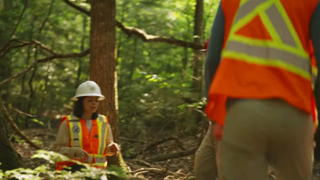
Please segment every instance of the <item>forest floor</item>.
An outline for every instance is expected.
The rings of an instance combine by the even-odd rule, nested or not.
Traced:
[[[146,159],[154,157],[165,152],[179,151],[179,148],[181,152],[181,146],[177,146],[178,143],[175,141],[167,141],[160,144],[154,149],[150,151],[143,153],[135,158],[128,160],[125,159],[126,165],[130,168],[130,172],[133,176],[141,179],[150,180],[189,180],[194,179],[193,164],[194,154],[189,152],[190,155],[174,158],[168,159],[163,161],[155,162],[151,163],[144,160]],[[12,143],[14,147],[21,156],[27,167],[32,169],[41,165],[48,162],[42,159],[31,159],[31,156],[35,154],[36,150],[23,141],[17,141],[17,140]],[[39,129],[29,129],[23,131],[27,136],[37,142],[42,142],[42,148],[47,150],[51,149],[53,141],[55,140],[57,130]],[[313,180],[320,180],[320,162],[315,162],[313,176]],[[197,144],[197,138],[186,138],[188,139],[181,140],[185,146]],[[272,180],[277,179],[270,176],[268,180]]]

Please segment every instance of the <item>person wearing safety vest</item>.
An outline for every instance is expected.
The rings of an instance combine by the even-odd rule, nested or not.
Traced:
[[[213,122],[209,121],[209,126],[204,138],[201,143],[195,155],[194,166],[195,176],[196,180],[213,180],[219,177],[220,171],[219,170],[220,161],[218,156],[219,148],[219,141],[215,140],[212,135],[212,128]],[[200,51],[205,53],[206,54],[209,43],[209,37],[205,42],[202,49]]]
[[[53,150],[66,156],[71,159],[86,163],[98,168],[104,169],[107,165],[107,156],[113,155],[119,153],[119,145],[113,142],[112,131],[106,116],[97,113],[100,101],[104,100],[105,98],[101,93],[100,87],[93,81],[86,81],[79,85],[76,91],[76,95],[72,99],[75,103],[73,113],[70,115],[63,117],[60,123],[58,134],[53,146]],[[67,170],[67,167],[71,167],[72,172],[81,170],[80,169],[84,167],[71,161],[65,161],[56,163],[56,170]]]
[[[314,127],[311,116],[313,112],[312,105],[312,82],[311,63],[309,55],[309,42],[311,38],[315,51],[315,57],[317,61],[320,57],[320,6],[317,0],[221,0],[214,22],[211,33],[205,70],[206,89],[208,93],[208,101],[206,107],[206,114],[214,123],[213,131],[219,131],[223,133],[220,145],[220,152],[222,179],[231,180],[258,180],[266,179],[268,165],[273,166],[277,179],[288,180],[306,180],[312,177],[312,163]]]

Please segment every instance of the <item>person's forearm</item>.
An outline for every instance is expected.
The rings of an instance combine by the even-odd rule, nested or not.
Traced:
[[[220,3],[212,28],[210,38],[205,65],[205,95],[208,99],[208,95],[211,83],[213,79],[213,77],[217,69],[220,62],[221,53],[223,45],[224,35],[224,14],[223,12],[221,3]]]

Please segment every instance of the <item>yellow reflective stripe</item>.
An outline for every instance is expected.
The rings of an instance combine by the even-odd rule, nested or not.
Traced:
[[[107,148],[107,138],[108,130],[107,121],[105,116],[103,116],[104,124],[103,123],[104,127],[103,139],[102,139],[104,146],[102,151],[101,154],[103,154],[105,149]]]
[[[230,30],[230,34],[233,34],[241,28],[245,26],[248,23],[257,15],[261,12],[262,12],[273,4],[273,2],[272,1],[268,1],[263,3],[262,3],[255,7],[252,11],[247,13],[245,16],[238,20],[237,17],[240,12],[240,11],[244,10],[245,11],[244,9],[240,8],[239,9],[236,16],[234,23],[232,26],[232,29]],[[250,0],[249,2],[246,3],[250,3]]]
[[[302,58],[291,53],[285,52],[287,51],[282,51],[276,48],[254,46],[235,41],[229,41],[226,49],[224,50],[236,52],[241,52],[249,55],[252,56],[263,58],[271,59],[275,60],[282,61],[285,63],[290,64],[294,66],[310,73],[310,64],[308,59],[304,58]]]
[[[69,124],[70,139],[70,143],[71,147],[78,147],[82,148],[83,147],[82,142],[82,128],[80,120],[76,119],[74,120],[73,121],[72,116],[68,116]],[[78,131],[80,131],[76,133],[73,128],[76,128],[74,127],[78,127]]]
[[[318,74],[318,68],[317,67],[312,65],[311,67],[312,77],[312,90],[314,90],[316,81],[316,78]]]
[[[269,47],[276,48],[280,50],[286,51],[301,57],[304,58],[309,59],[309,54],[305,51],[300,51],[293,47],[285,44],[281,44],[269,41],[256,39],[251,39],[247,37],[237,35],[233,35],[228,38],[228,41],[232,40],[256,46],[267,47],[265,46]]]
[[[104,116],[100,115],[99,116],[97,120],[98,129],[99,137],[99,145],[98,154],[103,154],[106,147],[106,118]]]
[[[286,11],[283,6],[279,0],[273,0],[278,10],[282,16],[284,21],[285,21],[286,24],[289,29],[290,32],[297,46],[297,48],[302,50],[304,49],[294,27],[292,24],[292,23],[286,12]]]
[[[70,122],[71,118],[71,116],[67,116],[67,117],[69,121],[69,129],[70,139],[70,143],[71,147],[74,147],[74,143],[73,138],[74,140],[74,135],[72,131],[73,124]]]
[[[316,66],[312,66],[312,72],[315,76],[316,75],[318,74],[318,68]]]
[[[242,0],[240,3],[239,7],[240,5],[240,7],[248,1],[250,0]]]
[[[309,72],[301,70],[301,69],[294,66],[290,64],[285,63],[282,61],[281,61],[270,59],[255,57],[249,55],[244,53],[238,52],[229,51],[225,50],[223,53],[223,57],[229,57],[233,59],[247,62],[271,67],[276,67],[285,69],[291,72],[299,75],[307,79],[311,79],[311,76]]]
[[[95,154],[89,154],[89,156],[88,163],[92,165],[101,166],[105,166],[106,168],[107,164],[106,157],[105,155]],[[92,162],[95,160],[95,163]]]
[[[79,147],[82,148],[83,148],[83,142],[82,144],[83,140],[82,130],[82,126],[80,122],[78,122],[79,128],[80,128],[79,135]]]
[[[260,13],[260,17],[263,23],[267,28],[268,26],[268,31],[274,42],[282,43],[282,41],[278,33],[274,27],[272,23],[266,13],[266,11],[265,13],[264,11]]]
[[[107,167],[107,162],[103,163],[92,163],[91,165],[95,166],[106,167]]]

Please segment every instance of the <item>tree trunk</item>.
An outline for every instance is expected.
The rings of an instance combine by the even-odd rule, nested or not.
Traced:
[[[115,0],[95,0],[91,2],[91,9],[90,42],[90,79],[96,82],[100,86],[102,93],[106,98],[101,104],[100,102],[99,113],[103,114],[107,116],[112,129],[113,135],[115,142],[118,142],[118,118],[117,95],[117,84],[115,64],[115,27],[116,23],[115,18]],[[109,158],[108,157],[109,165],[116,165],[120,166],[122,157],[120,153],[119,158],[115,157]]]
[[[106,98],[100,105],[99,112],[108,116],[109,121],[112,128],[114,138],[117,143],[118,139],[118,123],[116,106],[115,91],[115,24],[116,26],[115,19],[115,0],[95,0],[91,2],[91,19],[90,42],[90,79],[96,82],[100,86],[102,93]]]
[[[202,55],[200,51],[198,50],[194,50],[193,72],[193,92],[197,93],[199,99],[201,98],[202,84]],[[201,42],[202,31],[203,11],[203,0],[196,0],[196,4],[194,20],[194,43],[200,44]]]
[[[24,165],[20,156],[12,147],[8,139],[6,126],[5,121],[2,115],[0,115],[0,149],[1,151],[0,156],[0,160],[1,164],[0,165],[0,169],[4,171],[9,170],[15,169],[21,167],[25,166]]]

